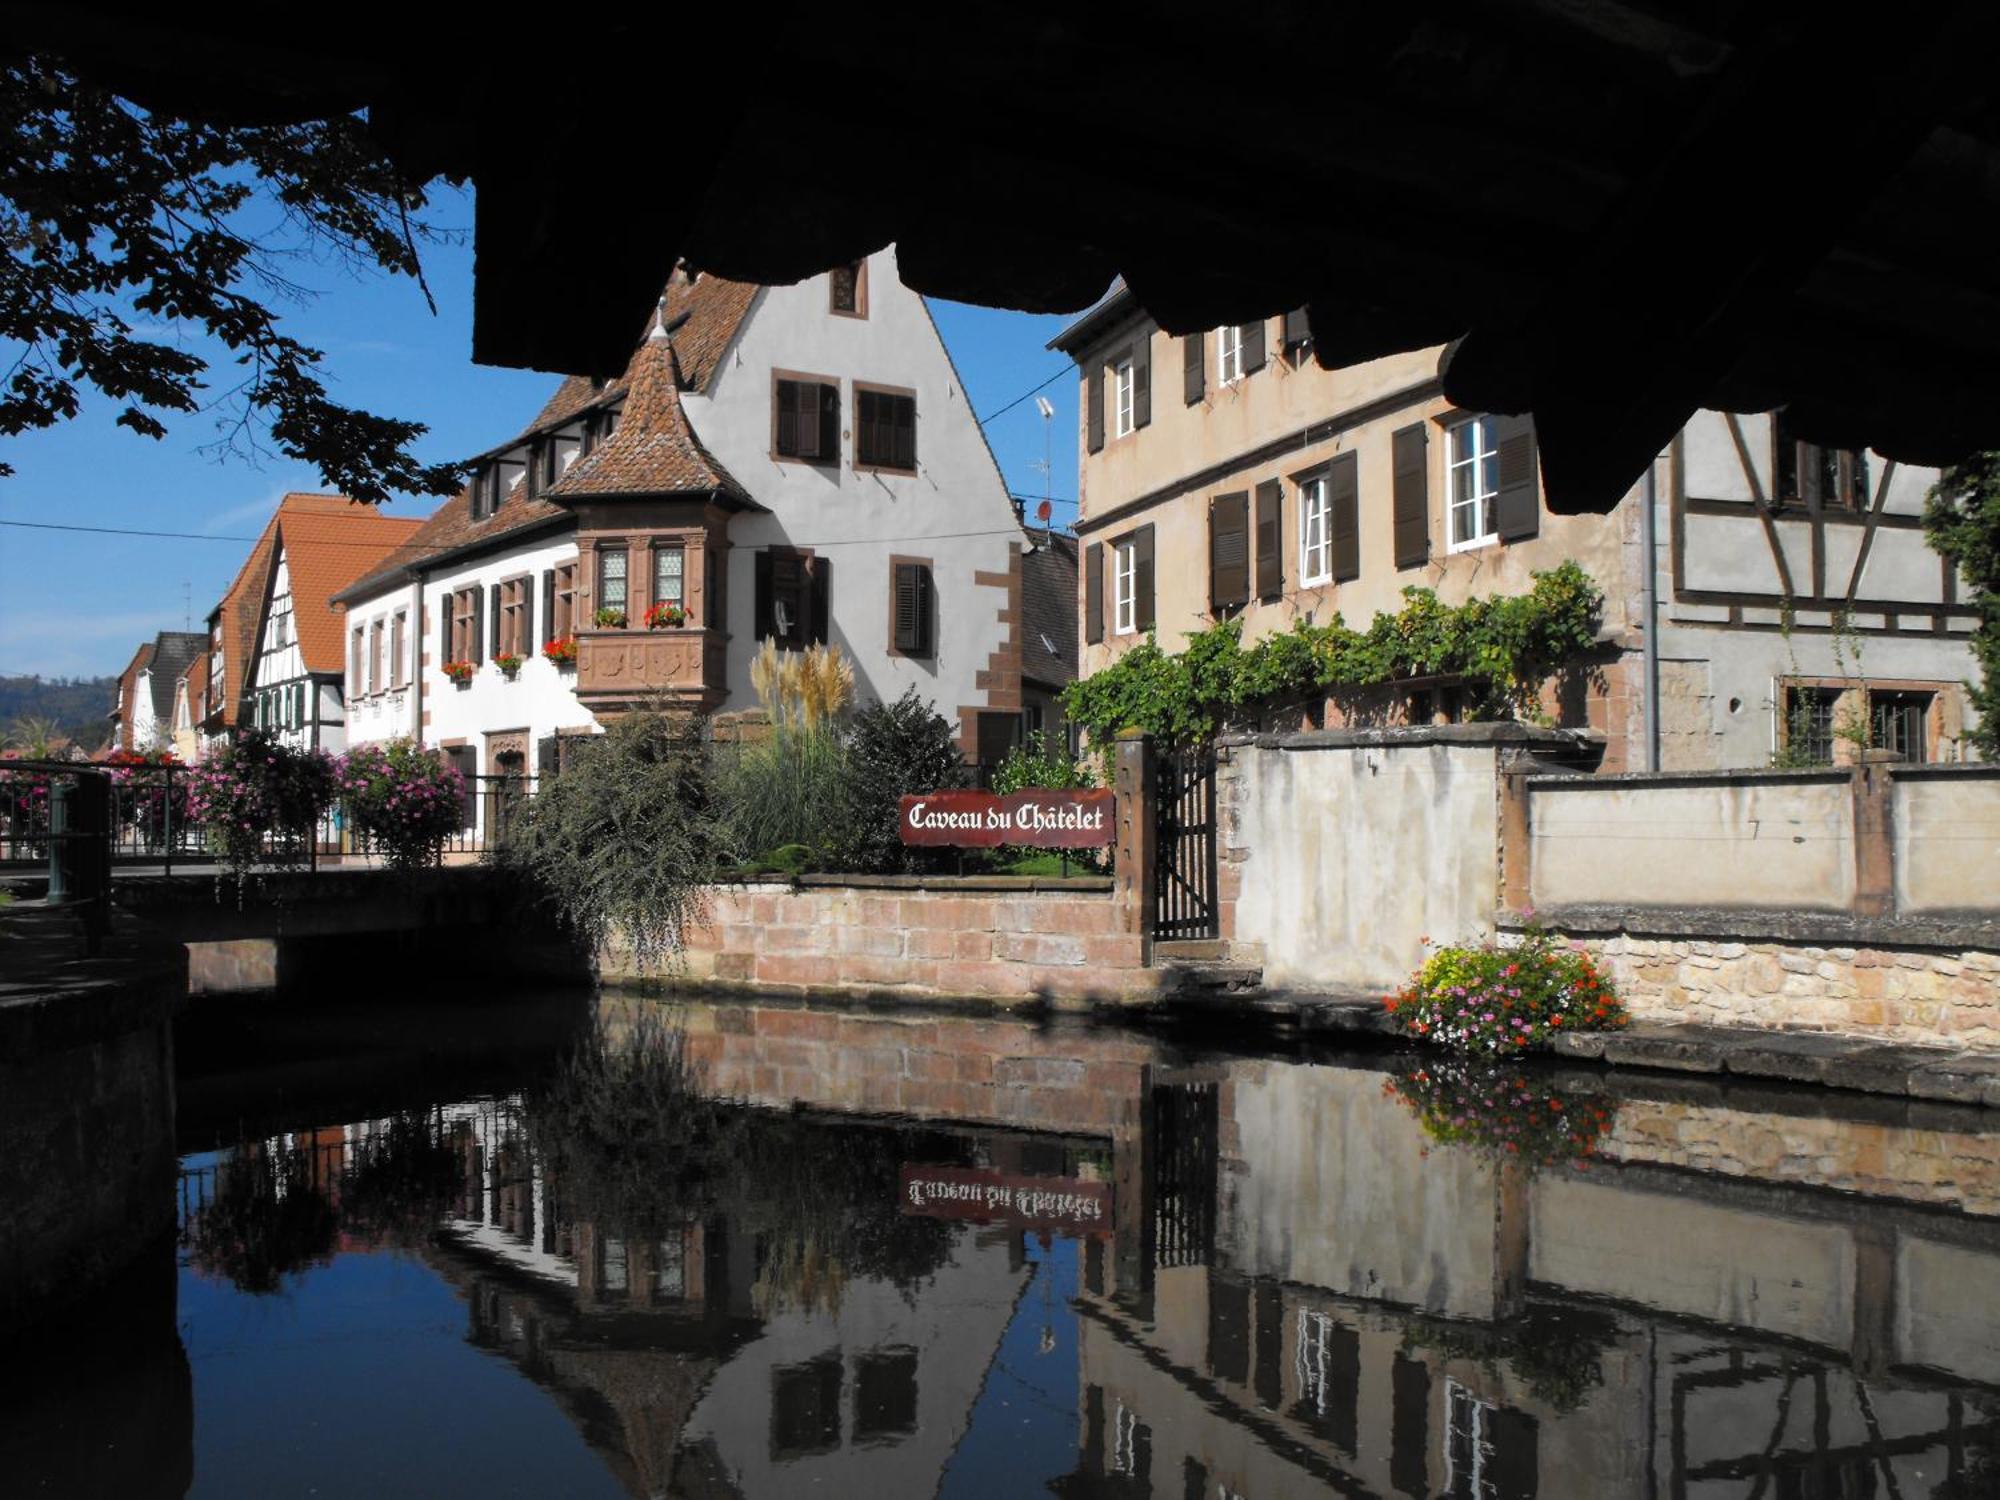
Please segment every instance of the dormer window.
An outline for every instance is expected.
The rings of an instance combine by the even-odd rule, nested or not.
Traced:
[[[544,488],[553,485],[562,472],[561,455],[561,445],[557,437],[551,436],[542,445],[542,484]]]
[[[549,445],[546,441],[538,441],[531,444],[528,449],[528,460],[524,467],[528,498],[532,499],[539,494],[544,482],[543,465],[543,457]]]
[[[496,462],[489,462],[476,469],[472,485],[470,507],[472,518],[478,520],[494,514],[498,507],[500,496],[500,465]]]

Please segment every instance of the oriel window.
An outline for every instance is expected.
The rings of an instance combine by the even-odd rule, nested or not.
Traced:
[[[612,610],[625,613],[628,606],[628,551],[624,546],[597,548],[598,569],[597,607],[599,611]]]
[[[653,581],[653,603],[685,606],[685,547],[680,544],[656,546],[653,551],[654,576]]]

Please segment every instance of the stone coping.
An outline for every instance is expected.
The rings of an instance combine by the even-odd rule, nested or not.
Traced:
[[[909,891],[937,891],[941,893],[997,892],[1043,894],[1075,893],[1102,894],[1114,890],[1114,880],[1107,876],[1046,877],[987,875],[952,876],[944,875],[884,875],[812,873],[791,877],[776,875],[714,880],[713,886],[809,890],[850,889]]]
[[[1548,1056],[1615,1067],[1842,1089],[1889,1098],[2000,1109],[2000,1054],[1881,1042],[1849,1035],[1686,1024],[1638,1023],[1621,1030],[1558,1036]],[[1376,1038],[1410,1046],[1388,1030],[1388,1015],[1379,998],[1352,992],[1339,994],[1286,993],[1267,996],[1251,1006],[1216,1007],[1220,1010],[1252,1010],[1266,1018],[1286,1022],[1308,1035]]]
[[[1297,751],[1367,747],[1402,748],[1434,744],[1480,746],[1511,746],[1528,745],[1572,748],[1604,742],[1601,731],[1555,729],[1509,721],[1472,723],[1223,734],[1215,742],[1220,747],[1250,747]]]
[[[1973,949],[2000,951],[2000,920],[1980,912],[1959,916],[1902,916],[1860,917],[1840,912],[1732,907],[1649,907],[1614,905],[1574,905],[1535,910],[1533,924],[1570,936],[1624,935],[1716,941],[1780,941],[1822,947],[1872,948]],[[1531,920],[1525,913],[1502,911],[1495,920],[1501,931],[1525,931]]]
[[[1528,773],[1526,779],[1530,788],[1600,786],[1604,787],[1733,785],[1742,784],[1850,784],[1858,767],[1815,767],[1802,769],[1748,768],[1650,772],[1646,771],[1609,773],[1554,771]]]

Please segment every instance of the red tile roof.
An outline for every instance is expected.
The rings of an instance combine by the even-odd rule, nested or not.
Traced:
[[[444,503],[379,564],[333,595],[336,602],[349,605],[379,594],[385,588],[409,577],[414,567],[443,561],[462,551],[538,527],[575,523],[572,513],[541,498],[529,498],[525,482],[513,485],[491,516],[473,519],[468,488]]]
[[[546,493],[558,502],[581,497],[719,491],[744,499],[748,496],[720,464],[708,454],[694,434],[681,407],[675,368],[675,346],[658,326],[639,348],[624,376],[629,391],[614,434],[569,467]]]

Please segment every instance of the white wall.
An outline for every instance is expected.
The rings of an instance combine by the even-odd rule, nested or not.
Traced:
[[[709,396],[685,393],[682,406],[706,448],[772,513],[740,515],[731,521],[727,625],[731,633],[726,710],[756,707],[748,669],[754,653],[754,549],[766,545],[809,547],[833,563],[829,636],[856,660],[858,698],[894,699],[912,684],[954,722],[961,707],[987,702],[974,680],[1005,637],[997,615],[1009,602],[1004,588],[974,584],[974,572],[1006,573],[1013,547],[1027,544],[977,421],[922,299],[901,283],[891,248],[869,258],[865,319],[831,314],[827,276],[760,291]],[[772,458],[774,369],[841,381],[842,461],[838,469]],[[913,476],[855,471],[856,380],[916,390],[918,472]],[[889,656],[890,556],[929,557],[937,596],[935,654],[927,660]]]
[[[337,698],[329,705],[308,687],[302,713],[295,711],[294,687],[309,676],[299,641],[287,558],[281,546],[275,563],[272,584],[259,621],[256,653],[249,676],[249,699],[243,715],[246,723],[256,723],[258,699],[267,692],[276,695],[265,726],[274,730],[281,742],[296,749],[319,747],[337,754],[346,746],[343,711]]]

